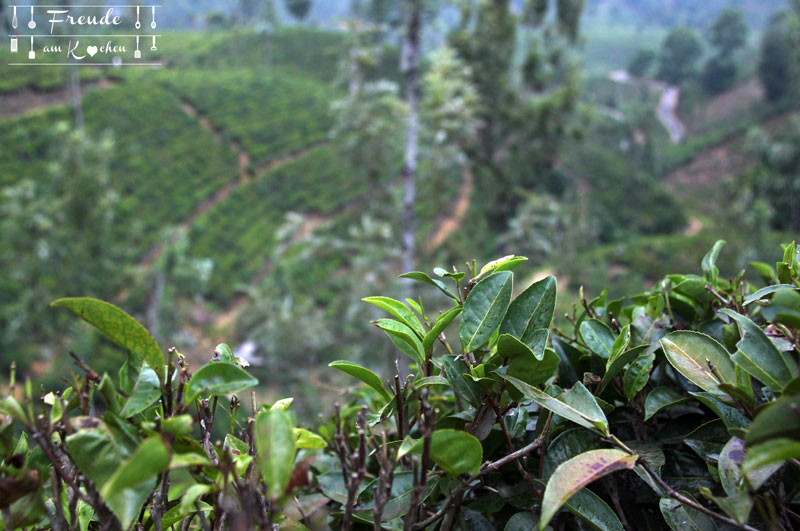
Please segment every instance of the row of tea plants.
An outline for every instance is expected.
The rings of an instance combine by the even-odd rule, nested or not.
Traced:
[[[364,385],[351,389],[348,402],[336,405],[334,418],[311,431],[295,426],[290,399],[260,405],[250,391],[258,383],[226,345],[219,345],[211,362],[195,370],[174,347],[164,353],[146,330],[123,311],[98,299],[59,299],[52,306],[69,309],[131,353],[118,375],[99,374],[75,355],[76,368],[64,392],[36,392],[30,382],[16,383],[11,370],[10,392],[2,398],[0,504],[5,528],[51,529],[509,529],[793,529],[800,525],[800,381],[797,362],[800,334],[800,264],[795,244],[787,245],[778,265],[752,264],[762,288],[745,281],[744,271],[732,279],[722,278],[715,263],[724,243],[719,241],[702,260],[702,274],[670,275],[649,292],[613,300],[581,298],[559,327],[552,326],[556,304],[556,278],[543,278],[514,297],[513,270],[526,260],[512,255],[483,266],[402,275],[442,291],[452,306],[434,317],[419,301],[372,297],[364,299],[386,311],[388,317],[373,322],[410,361],[411,374],[384,381],[368,369],[343,360],[330,365]]]

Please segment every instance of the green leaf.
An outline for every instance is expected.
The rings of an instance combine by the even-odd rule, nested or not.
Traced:
[[[510,305],[500,327],[500,334],[509,334],[519,339],[523,339],[529,329],[533,330],[540,329],[549,329],[555,309],[557,291],[555,277],[548,276],[543,279],[531,285],[518,296],[514,300]]]
[[[510,270],[522,263],[528,260],[527,258],[513,255],[509,255],[499,259],[493,260],[482,267],[476,279],[480,279],[491,273]]]
[[[236,364],[236,358],[230,346],[224,343],[222,343],[217,345],[215,349],[215,354],[219,361],[234,364]]]
[[[619,450],[611,449],[599,449],[583,453],[565,462],[558,466],[548,481],[542,501],[541,517],[539,523],[539,530],[543,530],[548,523],[561,507],[571,496],[590,483],[615,471],[631,469],[635,466],[638,456]]]
[[[130,396],[119,414],[122,418],[127,418],[142,412],[156,402],[161,397],[161,388],[158,376],[154,370],[148,366],[144,364]]]
[[[735,408],[723,403],[710,393],[696,392],[689,393],[696,398],[710,409],[723,421],[730,432],[738,432],[743,429],[750,425],[750,420]]]
[[[774,391],[778,392],[796,376],[798,372],[797,364],[788,356],[783,356],[767,336],[762,329],[745,316],[728,309],[721,309],[720,313],[728,316],[737,322],[742,339],[737,343],[738,352],[733,356],[734,361],[750,374]]]
[[[538,521],[537,516],[530,512],[526,511],[524,512],[519,512],[513,515],[508,521],[503,531],[529,531],[535,527]]]
[[[727,394],[719,388],[719,383],[737,384],[736,369],[724,347],[707,335],[690,331],[677,331],[669,334],[661,339],[661,344],[668,361],[674,368],[691,382],[706,391],[722,399],[727,399]]]
[[[237,365],[221,362],[211,362],[200,369],[194,374],[187,385],[186,396],[186,402],[190,403],[203,393],[209,393],[213,396],[226,395],[235,393],[257,385],[259,381]]]
[[[443,374],[453,388],[454,392],[474,406],[480,405],[482,393],[478,384],[470,379],[465,379],[462,375],[470,373],[469,367],[461,360],[453,356],[443,356],[442,361]]]
[[[372,297],[368,297],[361,299],[364,301],[379,307],[397,318],[404,324],[413,330],[421,340],[426,335],[423,327],[419,320],[407,306],[400,302],[389,297],[377,296]]]
[[[335,368],[348,374],[356,378],[375,390],[386,400],[390,400],[391,396],[384,387],[379,377],[373,372],[356,364],[343,360],[330,362],[329,367]]]
[[[743,464],[753,449],[746,451],[745,446],[745,441],[737,437],[733,437],[725,445],[719,455],[718,467],[721,484],[727,495],[731,496],[747,491],[750,486],[755,492],[781,467],[782,463],[766,463],[761,466],[745,470]],[[746,474],[749,485],[744,484],[742,477]]]
[[[746,306],[754,302],[762,299],[766,296],[780,290],[785,289],[791,289],[798,290],[799,288],[790,284],[776,284],[774,285],[767,286],[758,290],[744,299],[743,305]]]
[[[533,386],[543,383],[549,379],[558,369],[561,359],[554,351],[542,349],[541,354],[538,358],[530,348],[511,335],[503,334],[498,340],[498,354],[504,358],[508,358],[507,375],[517,378]]]
[[[645,415],[644,420],[650,419],[655,413],[664,408],[686,402],[691,401],[690,397],[680,394],[668,387],[657,387],[648,394],[645,400]]]
[[[101,489],[118,468],[122,457],[104,425],[100,424],[96,428],[88,429],[82,429],[68,436],[66,440],[66,445],[71,457],[83,475],[92,481],[97,489]]]
[[[748,450],[742,466],[742,471],[749,476],[751,472],[772,465],[780,465],[785,461],[792,459],[800,459],[800,441],[784,438],[777,438],[755,445]]]
[[[748,521],[753,504],[752,500],[747,492],[739,492],[726,497],[720,497],[714,496],[711,490],[704,486],[700,486],[699,490],[702,495],[713,502],[722,509],[724,513],[740,524],[744,524]]]
[[[267,486],[267,494],[271,500],[278,500],[283,494],[289,483],[294,466],[296,446],[296,438],[290,416],[287,412],[276,409],[275,410],[263,411],[257,416],[255,424],[255,440],[258,459],[264,481]]]
[[[437,318],[437,319],[430,331],[424,336],[422,344],[424,349],[427,351],[455,318],[457,316],[462,312],[463,308],[462,306],[457,306],[450,309]]]
[[[513,273],[506,271],[492,275],[478,282],[469,293],[464,304],[464,310],[461,318],[459,335],[464,352],[471,352],[485,345],[502,321],[509,306],[512,294],[512,285]]]
[[[771,439],[788,438],[795,440],[800,440],[800,403],[800,394],[782,397],[759,410],[756,415],[745,438],[748,445],[756,445],[767,441]]]
[[[399,278],[411,279],[423,283],[435,286],[443,293],[457,302],[459,302],[458,297],[451,291],[447,287],[445,283],[437,279],[433,279],[427,274],[423,272],[410,272],[399,275]]]
[[[419,365],[423,365],[425,361],[425,353],[421,342],[413,330],[401,322],[389,319],[381,319],[372,323],[385,331],[394,345]]]
[[[518,379],[511,376],[500,374],[500,376],[509,382],[515,387],[526,397],[556,414],[581,426],[597,431],[605,436],[609,435],[607,419],[591,393],[578,381],[571,390],[556,398]]]
[[[584,341],[591,351],[603,359],[608,360],[613,351],[616,338],[612,330],[604,323],[596,319],[587,319],[580,324],[580,333]]]
[[[711,249],[704,257],[701,262],[701,267],[704,272],[706,279],[712,287],[716,287],[719,271],[716,265],[716,261],[722,248],[727,243],[723,240],[718,240]]]
[[[158,475],[169,467],[170,457],[169,452],[160,436],[156,435],[143,441],[133,455],[124,462],[102,488],[101,495],[111,509],[121,521],[123,528],[127,529],[138,516],[141,507],[147,499],[155,486]]]
[[[51,307],[62,307],[71,311],[103,333],[108,339],[127,350],[140,356],[149,366],[155,370],[161,384],[163,384],[165,362],[162,350],[147,330],[135,319],[119,308],[109,303],[93,298],[62,298],[51,303]]]
[[[682,505],[680,502],[671,498],[661,498],[659,505],[662,515],[665,521],[673,531],[712,531],[717,529],[716,525],[711,517],[691,507]]]
[[[318,435],[313,433],[308,430],[301,428],[294,428],[294,432],[297,437],[296,445],[297,449],[322,449],[328,445],[323,438]]]
[[[432,376],[430,377],[415,378],[413,384],[414,389],[421,389],[425,387],[436,386],[445,386],[449,387],[450,385],[449,381],[445,377],[439,376]]]
[[[616,375],[620,373],[628,363],[638,358],[643,353],[649,349],[649,345],[641,345],[632,349],[619,351],[615,347],[614,351],[607,361],[606,366],[606,371],[597,389],[597,395],[601,394]],[[620,337],[623,337],[621,333]]]
[[[614,512],[603,499],[587,488],[582,488],[573,494],[563,505],[573,514],[585,522],[593,529],[600,531],[623,531],[624,529],[619,519]]]
[[[652,370],[655,359],[655,353],[640,355],[630,366],[626,371],[623,377],[623,389],[626,397],[629,401],[633,399],[639,391],[643,389],[649,381],[650,373]]]
[[[430,458],[448,474],[455,477],[465,474],[473,475],[477,473],[482,463],[483,451],[480,441],[472,435],[463,431],[448,429],[440,429],[433,432],[431,437],[430,452]],[[424,439],[418,439],[411,449],[412,452],[421,454],[424,446]]]

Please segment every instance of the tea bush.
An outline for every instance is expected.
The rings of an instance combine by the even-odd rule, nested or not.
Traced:
[[[644,529],[789,529],[798,523],[800,476],[800,384],[797,361],[800,320],[800,263],[795,243],[784,246],[783,260],[775,266],[752,263],[764,286],[721,277],[715,262],[725,242],[717,242],[702,260],[702,274],[670,274],[651,291],[608,301],[605,294],[577,303],[561,328],[552,328],[557,293],[555,277],[545,277],[515,296],[513,270],[526,259],[511,255],[478,268],[410,272],[401,276],[437,288],[453,303],[436,317],[419,301],[372,297],[365,299],[391,316],[373,322],[411,362],[411,374],[385,381],[371,371],[344,360],[330,366],[363,383],[315,433],[295,426],[290,398],[266,405],[236,397],[258,384],[226,345],[219,345],[211,362],[194,370],[174,347],[165,354],[143,327],[117,307],[95,299],[60,299],[53,306],[71,310],[131,353],[118,375],[98,374],[76,357],[78,369],[64,393],[35,393],[28,381],[17,390],[12,368],[11,392],[2,398],[0,503],[5,528],[100,529],[326,529]]]

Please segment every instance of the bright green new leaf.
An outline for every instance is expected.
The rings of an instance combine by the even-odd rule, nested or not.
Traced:
[[[483,458],[483,450],[480,441],[474,436],[466,432],[450,429],[441,429],[433,432],[431,437],[430,454],[431,459],[448,474],[455,477],[465,474],[477,474]],[[420,439],[412,446],[411,451],[417,453],[422,453],[424,445],[424,439]]]
[[[375,390],[386,400],[392,399],[390,395],[383,385],[380,379],[375,373],[370,370],[348,361],[342,360],[330,362],[329,367],[335,368],[356,378]]]
[[[425,335],[425,331],[419,320],[407,306],[400,302],[388,297],[376,296],[374,297],[367,297],[361,300],[379,307],[399,319],[404,324],[413,330],[421,340]]]
[[[556,414],[581,426],[597,431],[605,436],[609,435],[607,418],[594,398],[581,382],[577,382],[570,391],[563,393],[560,397],[555,398],[540,390],[518,379],[511,376],[500,374],[500,376],[509,382],[515,387],[526,397]]]
[[[539,523],[539,530],[543,530],[552,518],[569,498],[578,491],[590,483],[615,471],[631,469],[635,466],[638,456],[616,449],[599,449],[583,453],[559,465],[548,481],[542,501],[541,517]]]
[[[154,370],[147,365],[143,365],[142,369],[132,391],[128,399],[119,414],[122,418],[127,418],[137,414],[143,411],[156,402],[161,397],[161,388],[158,376]]]
[[[513,255],[509,255],[492,261],[482,267],[476,279],[481,279],[494,272],[507,271],[528,260],[527,258]]]
[[[219,362],[212,362],[199,369],[190,380],[186,392],[186,402],[191,403],[203,393],[208,393],[213,396],[226,395],[238,392],[249,388],[258,385],[258,380],[240,367],[229,363]]]
[[[531,285],[517,297],[511,303],[500,327],[500,334],[509,334],[519,339],[523,339],[529,329],[533,330],[540,329],[549,329],[552,321],[555,308],[557,290],[555,277],[548,276],[543,279]]]
[[[422,344],[426,351],[430,348],[449,325],[463,310],[463,306],[457,306],[450,309],[437,318],[437,319],[430,331],[424,336]]]
[[[322,449],[328,445],[323,438],[318,435],[313,433],[308,430],[301,428],[294,428],[294,432],[297,437],[296,445],[297,449]]]
[[[62,307],[71,311],[103,333],[108,339],[129,351],[138,355],[156,371],[161,384],[163,384],[165,362],[162,350],[147,330],[141,324],[128,314],[119,308],[109,303],[93,298],[62,298],[51,303],[51,307]]]
[[[754,302],[762,299],[768,295],[780,290],[785,289],[791,289],[798,290],[799,288],[790,284],[775,284],[773,285],[767,286],[758,290],[744,299],[743,305],[746,306]]]
[[[466,299],[460,325],[459,335],[464,352],[471,352],[485,345],[503,320],[511,300],[513,274],[507,270],[487,277],[476,284],[470,292]]]
[[[255,424],[255,440],[258,459],[261,469],[262,476],[267,487],[267,495],[272,501],[281,498],[289,482],[294,466],[297,438],[295,434],[291,419],[288,413],[278,409],[263,411],[257,416]]]
[[[614,349],[616,338],[612,330],[604,323],[596,319],[587,319],[580,324],[580,333],[587,346],[597,355],[605,360],[609,359]]]
[[[526,345],[511,335],[503,334],[498,340],[498,355],[508,359],[507,375],[517,378],[533,386],[543,383],[549,379],[558,369],[561,359],[554,351],[542,349],[539,357]]]
[[[215,349],[215,354],[218,358],[218,361],[234,364],[236,363],[236,358],[230,346],[224,343],[220,343]]]
[[[690,331],[675,331],[661,339],[661,346],[670,364],[687,379],[702,389],[722,399],[727,399],[727,394],[718,387],[720,383],[736,384],[737,380],[735,367],[724,347],[707,335]]]
[[[711,249],[704,257],[701,262],[701,267],[705,274],[706,279],[712,287],[716,287],[719,271],[716,265],[716,261],[722,248],[727,243],[723,240],[718,240]]]
[[[728,316],[737,322],[742,339],[737,343],[738,350],[733,359],[746,371],[774,391],[778,392],[794,378],[798,375],[798,367],[790,355],[782,355],[760,327],[745,316],[728,309],[721,309],[720,313]]]
[[[425,359],[424,349],[420,340],[411,328],[399,321],[388,319],[381,319],[372,323],[387,333],[391,341],[404,353],[408,356],[420,366],[424,363]]]

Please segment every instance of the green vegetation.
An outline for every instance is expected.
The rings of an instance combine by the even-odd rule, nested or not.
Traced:
[[[79,370],[63,393],[34,394],[30,383],[0,399],[2,479],[8,490],[2,528],[37,526],[114,529],[188,527],[194,519],[220,529],[261,528],[275,524],[287,528],[459,528],[466,522],[488,529],[571,527],[584,520],[617,531],[644,519],[663,528],[680,529],[688,517],[700,531],[723,525],[748,530],[785,526],[797,508],[795,493],[798,486],[795,463],[800,456],[800,424],[794,412],[800,403],[797,335],[794,330],[800,322],[800,256],[794,243],[785,246],[776,268],[754,263],[763,280],[756,284],[722,277],[716,263],[725,242],[718,241],[701,261],[702,274],[670,274],[653,290],[610,301],[605,294],[581,302],[561,328],[552,328],[557,296],[556,278],[547,276],[513,297],[514,274],[527,259],[511,255],[478,267],[402,275],[445,292],[450,305],[436,317],[419,302],[380,297],[364,299],[390,316],[374,322],[410,362],[411,375],[386,382],[367,368],[345,360],[329,364],[363,386],[351,390],[347,402],[313,431],[296,427],[291,398],[244,408],[239,396],[259,383],[225,343],[217,346],[212,360],[193,371],[174,347],[165,353],[143,326],[119,308],[91,297],[59,299],[51,305],[74,312],[129,354],[118,375],[101,374],[73,355]]]

